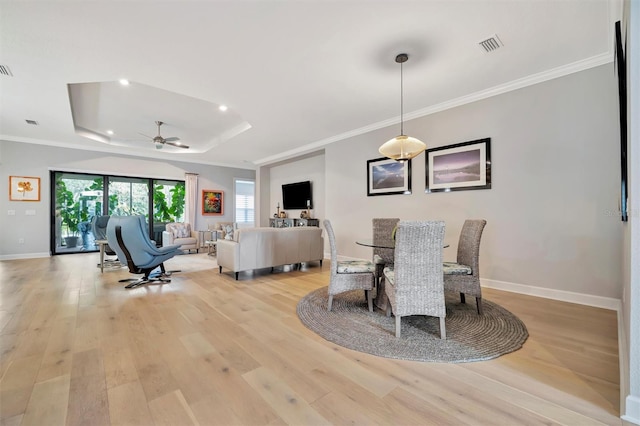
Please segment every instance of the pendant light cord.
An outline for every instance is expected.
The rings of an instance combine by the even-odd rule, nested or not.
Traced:
[[[403,62],[400,62],[401,72],[401,119],[401,135],[404,135],[403,124]]]

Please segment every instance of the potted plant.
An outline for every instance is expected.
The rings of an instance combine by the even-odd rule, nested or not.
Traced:
[[[74,201],[73,193],[67,189],[64,181],[60,179],[56,183],[56,192],[57,210],[61,218],[62,224],[66,225],[65,245],[70,248],[72,247],[76,247],[79,237],[78,235],[79,225],[82,221],[86,220],[88,215],[85,207],[84,212],[79,202]]]

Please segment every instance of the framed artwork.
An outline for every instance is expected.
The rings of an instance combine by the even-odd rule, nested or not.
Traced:
[[[426,178],[425,193],[444,192],[461,190],[490,189],[491,183],[490,138],[476,140],[426,150],[425,162]]]
[[[40,177],[14,176],[9,176],[9,197],[10,201],[40,201]]]
[[[411,160],[405,161],[398,161],[384,157],[367,161],[367,196],[398,194],[411,194]]]
[[[223,215],[223,191],[215,190],[202,190],[202,215]]]

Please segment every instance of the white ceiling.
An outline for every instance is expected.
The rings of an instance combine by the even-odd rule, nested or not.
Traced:
[[[397,53],[407,52],[411,58],[404,65],[404,102],[405,120],[501,92],[612,61],[613,57],[613,23],[620,18],[621,4],[618,0],[470,0],[374,1],[370,0],[226,1],[0,1],[0,65],[8,66],[13,76],[0,75],[0,139],[249,168],[317,150],[328,143],[399,122],[400,104],[400,67],[394,60]],[[157,151],[147,136],[157,135],[156,120],[163,121],[162,137],[177,136],[192,149],[170,148]],[[496,33],[505,46],[486,54],[477,43]],[[411,123],[406,123],[405,132],[428,142],[430,135],[411,133]],[[132,83],[124,88],[116,82],[123,77]],[[219,112],[218,105],[228,105],[229,111]],[[38,127],[25,123],[26,119],[38,121]]]

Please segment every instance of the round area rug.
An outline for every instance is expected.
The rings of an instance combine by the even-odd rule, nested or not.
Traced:
[[[521,348],[528,337],[527,329],[520,319],[499,305],[483,299],[483,315],[477,315],[475,298],[467,297],[468,304],[461,304],[457,294],[446,295],[446,340],[440,339],[439,318],[423,316],[403,317],[401,321],[401,338],[395,338],[395,317],[387,318],[383,310],[377,309],[370,313],[362,290],[347,292],[334,296],[332,311],[327,311],[328,295],[327,286],[313,291],[302,298],[297,306],[297,314],[304,325],[328,341],[350,349],[383,357],[419,361],[457,363],[492,359]]]

